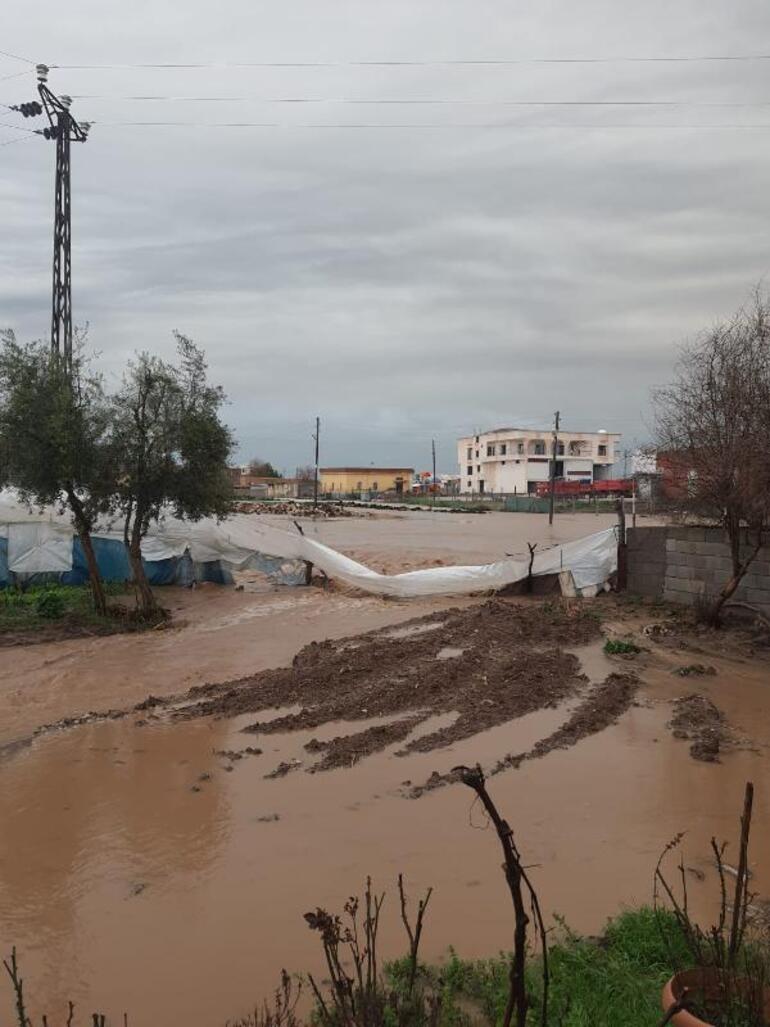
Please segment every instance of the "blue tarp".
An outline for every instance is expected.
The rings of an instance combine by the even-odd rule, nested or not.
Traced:
[[[232,575],[217,561],[194,563],[186,551],[183,556],[154,561],[143,561],[146,574],[151,585],[173,585],[190,586],[195,582],[206,581],[221,584],[232,584]],[[8,539],[0,537],[0,588],[23,581],[25,585],[57,582],[67,585],[82,585],[88,581],[88,570],[84,552],[79,539],[73,536],[72,570],[62,573],[45,573],[29,575],[11,575],[8,568]],[[94,549],[103,580],[107,582],[130,582],[132,577],[128,555],[122,542],[113,539],[93,538]]]

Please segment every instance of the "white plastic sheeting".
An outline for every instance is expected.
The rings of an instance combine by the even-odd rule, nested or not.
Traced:
[[[256,553],[284,559],[309,561],[331,578],[372,593],[402,597],[461,594],[500,589],[527,577],[528,560],[505,559],[488,565],[439,567],[391,575],[380,574],[314,539],[271,524],[254,515],[236,514],[221,523],[209,518],[193,523],[163,515],[151,528],[141,547],[144,558],[150,562],[181,556],[188,551],[193,562],[221,561],[225,567],[243,568]],[[9,570],[20,573],[57,572],[71,570],[73,530],[68,516],[53,508],[30,510],[11,491],[0,492],[0,537],[8,537]],[[536,553],[532,572],[538,577],[570,569],[578,590],[601,587],[617,567],[617,539],[614,527],[583,538]],[[122,540],[122,526],[115,520],[98,525],[93,536]]]
[[[35,573],[42,567],[51,572],[66,572],[72,569],[72,530],[63,529],[58,525],[45,522],[37,523],[12,523],[7,525],[8,551],[8,569],[18,574]]]

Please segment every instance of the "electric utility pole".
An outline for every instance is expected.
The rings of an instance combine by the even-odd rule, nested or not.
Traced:
[[[549,525],[553,525],[556,469],[556,462],[558,442],[558,434],[560,423],[560,413],[558,410],[554,416],[554,426],[552,448],[552,456],[550,470],[549,510]]]
[[[436,480],[436,455],[435,438],[432,441],[432,485],[431,490],[433,507],[435,508],[436,496],[435,490]]]
[[[70,113],[71,97],[55,95],[47,85],[49,67],[41,63],[37,67],[38,91],[41,102],[23,103],[12,108],[27,117],[46,114],[50,126],[36,132],[56,144],[54,235],[51,333],[51,351],[62,359],[66,370],[72,372],[71,239],[70,142],[85,142],[91,126],[89,122],[78,123]]]
[[[313,437],[315,441],[314,481],[314,497],[313,506],[316,510],[318,503],[319,468],[319,451],[320,429],[320,417],[316,416],[316,430]]]

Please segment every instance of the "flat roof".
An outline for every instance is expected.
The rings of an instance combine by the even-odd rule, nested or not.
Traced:
[[[409,471],[413,473],[414,468],[406,467],[370,467],[327,467],[319,468],[320,473],[372,473],[376,472],[381,473]]]
[[[553,431],[552,427],[547,428],[517,427],[504,427],[477,432],[474,432],[460,438],[474,438],[478,436],[508,432],[515,432],[538,433],[545,435],[550,435]],[[621,437],[623,433],[593,429],[588,431],[569,428],[560,428],[558,433],[563,434],[592,435],[606,435],[610,436]]]

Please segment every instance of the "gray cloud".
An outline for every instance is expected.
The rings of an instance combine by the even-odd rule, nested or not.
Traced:
[[[134,349],[170,350],[175,326],[206,347],[213,379],[223,382],[232,401],[227,411],[247,456],[256,451],[289,469],[308,460],[313,416],[323,416],[326,462],[425,462],[435,434],[443,468],[453,469],[455,436],[472,428],[527,421],[543,426],[558,406],[565,427],[620,429],[628,442],[645,434],[649,387],[668,377],[678,341],[734,309],[768,270],[767,130],[749,127],[706,130],[673,126],[770,124],[770,107],[528,107],[498,106],[137,102],[78,99],[76,112],[97,122],[87,145],[73,151],[75,313],[84,322],[112,380]],[[178,7],[140,0],[129,8],[72,0],[65,20],[51,1],[6,1],[4,40],[13,51],[58,64],[484,58],[752,53],[770,26],[770,11],[760,2],[703,4],[654,1],[640,9],[603,0],[577,5],[561,0],[520,10],[500,0],[366,3],[302,0],[280,6],[232,0],[214,10],[200,0]],[[55,89],[96,97],[136,95],[506,100],[674,100],[703,104],[766,101],[767,61],[702,63],[169,70],[52,71]],[[47,329],[53,149],[36,139],[0,149],[0,320],[26,338]],[[455,125],[448,128],[374,130],[295,127],[339,123]],[[0,83],[0,102],[23,100],[34,85],[33,75]],[[280,128],[205,128],[205,122],[280,122]],[[190,127],[119,126],[118,121],[191,121]],[[22,66],[2,59],[0,78]],[[0,144],[16,134],[0,128]]]

